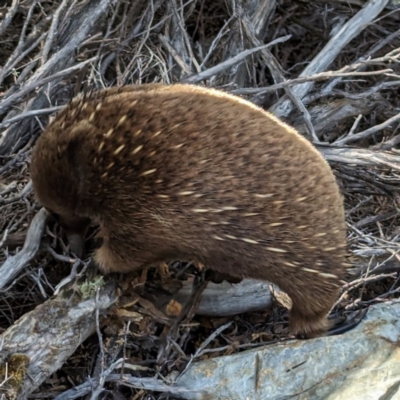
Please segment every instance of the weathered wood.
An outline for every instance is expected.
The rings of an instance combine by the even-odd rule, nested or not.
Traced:
[[[73,65],[76,61],[74,55],[75,51],[88,36],[98,20],[105,15],[108,8],[112,2],[111,0],[89,0],[80,11],[68,21],[69,25],[64,27],[63,33],[58,39],[57,43],[53,43],[53,48],[58,47],[59,50],[53,53],[49,60],[30,77],[23,85],[28,85],[54,74],[60,72]],[[28,118],[6,129],[0,137],[0,155],[4,155],[12,153],[18,150],[30,140],[26,133],[32,130],[31,123],[33,122]],[[31,110],[42,109],[49,106],[48,101],[48,92],[53,89],[60,79],[55,79],[49,83],[49,87],[43,87],[33,100],[28,101],[25,108],[22,112],[25,113]],[[9,96],[6,96],[4,100],[0,102],[0,115],[9,110],[10,106],[4,108],[3,104],[7,102]],[[22,111],[13,111],[8,112],[6,119],[14,118]]]
[[[25,268],[28,263],[34,258],[40,246],[40,242],[44,232],[47,219],[49,215],[45,209],[41,209],[36,215],[33,220],[28,231],[24,246],[15,256],[9,256],[0,268],[0,290],[4,288],[10,281],[12,279]]]
[[[196,311],[197,315],[220,317],[223,316],[231,316],[247,312],[262,311],[268,309],[272,303],[272,296],[269,287],[269,283],[250,279],[246,279],[237,284],[231,284],[225,281],[219,284],[209,282],[207,287],[203,292],[199,306]],[[172,298],[182,304],[187,302],[191,293],[191,285],[188,283]]]
[[[85,339],[95,332],[96,324],[96,312],[104,313],[117,301],[116,286],[111,279],[104,286],[98,285],[98,296],[95,290],[87,293],[88,297],[84,299],[70,288],[66,288],[57,296],[45,302],[32,311],[24,315],[0,336],[0,381],[6,378],[5,373],[6,369],[10,378],[1,388],[7,392],[9,398],[26,399],[26,396],[38,387],[54,372],[59,369]]]
[[[372,21],[376,18],[387,5],[389,0],[368,0],[360,11],[344,24],[341,28],[329,41],[320,52],[307,66],[300,75],[300,77],[314,74],[326,70],[332,62],[348,43],[362,32],[368,25]],[[284,97],[268,109],[278,117],[287,117],[293,108],[292,102]],[[309,92],[313,85],[313,82],[306,82],[292,88],[294,95],[301,99]]]

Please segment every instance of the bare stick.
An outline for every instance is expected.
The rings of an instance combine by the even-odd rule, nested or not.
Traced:
[[[86,39],[89,32],[99,18],[105,13],[111,2],[111,0],[101,0],[95,3],[97,6],[92,8],[92,12],[88,15],[85,21],[70,39],[68,43],[64,46],[47,61],[42,67],[38,69],[32,77],[27,81],[27,85],[31,84],[47,74],[64,59],[69,56],[71,52],[74,52],[79,45]],[[98,57],[95,57],[90,60],[96,59]]]
[[[171,394],[198,393],[202,392],[198,390],[192,390],[175,385],[173,386],[169,386],[161,380],[154,378],[140,378],[125,374],[124,375],[118,374],[110,374],[105,379],[106,382],[114,382],[124,386],[158,392],[166,392]],[[98,385],[99,378],[94,379],[90,379],[86,382],[74,388],[69,390],[54,398],[54,400],[71,400],[83,397],[91,392],[93,386]]]
[[[18,182],[14,181],[7,185],[4,185],[0,184],[0,196],[4,196],[13,191],[17,188],[17,183]],[[1,198],[0,200],[1,202]]]
[[[222,28],[220,30],[217,35],[213,40],[210,46],[206,55],[202,61],[199,68],[203,68],[211,56],[217,45],[223,36],[229,31],[228,27],[234,17],[234,15],[232,15],[224,24]]]
[[[326,69],[349,42],[363,31],[368,25],[372,21],[377,17],[382,10],[386,7],[388,0],[368,0],[364,7],[346,23],[342,27],[329,41],[322,50],[310,63],[303,71],[300,75],[300,77],[311,75]],[[293,106],[291,101],[282,98],[269,110],[278,117],[287,117],[292,110]],[[295,95],[301,99],[310,91],[313,85],[311,81],[293,88]]]
[[[0,123],[0,129],[5,128],[11,125],[12,124],[22,120],[26,118],[39,116],[42,115],[52,114],[54,112],[58,111],[64,107],[62,106],[55,106],[57,107],[52,107],[44,109],[38,110],[31,110],[4,121],[3,123]]]
[[[13,1],[10,7],[9,8],[7,13],[0,26],[0,36],[3,34],[11,22],[15,14],[17,13],[20,1],[18,0],[13,0]]]
[[[304,76],[302,77],[289,80],[266,87],[250,88],[245,88],[235,89],[231,91],[231,93],[239,95],[261,94],[273,91],[297,84],[307,82],[314,81],[312,82],[327,80],[338,77],[346,77],[369,76],[380,75],[393,72],[393,69],[384,69],[379,71],[359,72],[356,71],[352,72],[348,72],[328,71],[308,76]],[[388,87],[391,84],[387,83]]]
[[[179,375],[180,376],[184,375],[184,374],[188,369],[192,363],[195,358],[201,357],[203,351],[215,338],[232,325],[233,321],[231,321],[223,325],[213,332],[201,345],[196,351],[195,353],[190,359],[185,368]]]
[[[14,59],[11,58],[9,59],[10,63],[7,63],[0,73],[0,84],[2,84],[4,79],[20,61],[24,59],[27,55],[37,47],[44,38],[45,38],[46,34],[44,33],[38,38],[24,51],[18,56]]]
[[[362,118],[362,114],[359,114],[353,124],[349,132],[349,135],[353,135],[356,130],[359,123]]]
[[[61,4],[58,8],[54,14],[52,23],[48,33],[47,37],[42,53],[41,61],[42,65],[46,63],[50,52],[51,47],[53,43],[54,36],[58,26],[59,22],[60,15],[63,10],[67,5],[68,4],[68,0],[63,0]]]
[[[25,243],[21,251],[14,256],[9,256],[0,268],[0,290],[6,286],[8,282],[16,276],[35,256],[39,249],[42,236],[44,232],[47,219],[49,216],[48,212],[43,208],[42,208],[33,219],[28,231]]]
[[[349,135],[342,139],[335,142],[335,145],[343,145],[351,143],[356,141],[359,140],[368,138],[375,133],[380,131],[385,128],[398,121],[400,121],[400,113],[399,113],[380,124],[374,126],[368,129],[358,133],[357,134]]]
[[[373,109],[379,109],[386,104],[380,95],[375,95],[368,98],[362,98],[354,100],[350,98],[340,98],[330,99],[328,104],[325,102],[319,102],[313,105],[309,110],[315,129],[318,134],[335,130],[338,125],[343,121],[349,120],[349,118],[356,118],[359,114],[368,115]],[[306,133],[303,123],[303,118],[299,115],[293,115],[290,120],[290,124],[302,134]]]
[[[319,143],[320,142],[313,125],[311,119],[311,117],[307,109],[303,103],[292,91],[291,87],[288,86],[284,88],[287,95],[296,106],[303,115],[306,126],[310,135],[315,143]],[[267,48],[266,49],[261,50],[261,57],[263,58],[276,82],[286,81],[282,72],[282,68],[276,59]],[[243,15],[243,28],[253,45],[257,46],[261,46],[261,41],[257,38],[253,24],[253,21],[249,18]]]
[[[315,144],[316,143],[320,143],[320,141],[315,131],[314,127],[312,123],[310,114],[300,98],[297,97],[289,87],[286,87],[285,90],[288,97],[299,110],[303,115],[304,121],[308,130],[308,132],[312,138]]]
[[[390,152],[382,151],[372,151],[367,149],[349,148],[344,147],[342,148],[332,146],[316,145],[316,147],[329,162],[333,162],[353,165],[356,166],[365,166],[366,168],[379,167],[388,167],[400,172],[400,156]]]
[[[99,311],[97,306],[96,311],[95,317],[96,321],[96,330],[99,341],[100,353],[99,355],[100,359],[100,366],[101,370],[100,377],[97,387],[92,390],[92,394],[90,400],[97,400],[99,396],[103,391],[104,386],[106,377],[111,373],[114,368],[112,364],[106,371],[104,370],[105,362],[105,354],[103,338],[100,330],[99,315]],[[97,305],[99,294],[99,289],[96,292],[96,305]],[[123,361],[117,361],[118,365]]]
[[[93,57],[64,70],[58,72],[52,75],[26,85],[24,88],[4,100],[0,105],[0,114],[3,113],[14,104],[22,99],[26,95],[38,87],[42,86],[47,83],[57,79],[58,78],[63,77],[75,71],[80,69],[87,64],[95,61],[96,57]]]
[[[13,61],[20,56],[24,47],[26,43],[26,33],[29,24],[32,17],[33,12],[38,1],[33,1],[30,6],[27,15],[24,19],[24,22],[19,39],[18,44],[13,53],[9,58],[5,64],[5,65],[1,71],[0,76],[0,85],[2,85],[3,81],[8,70]]]
[[[94,26],[99,18],[106,12],[112,0],[89,0],[81,7],[76,7],[76,1],[72,2],[71,7],[75,18],[66,18],[60,23],[63,27],[62,37],[56,43],[60,45],[53,48],[56,50],[61,49],[50,57],[48,61],[33,73],[23,84],[22,93],[27,94],[24,91],[26,86],[33,87],[39,83],[43,83],[43,79],[47,79],[50,74],[58,79],[50,82],[50,86],[40,89],[35,97],[31,99],[26,107],[26,111],[29,109],[41,109],[49,106],[49,100],[48,95],[52,90],[62,76],[57,77],[56,72],[62,69],[66,70],[76,61],[75,54],[80,45],[86,40],[90,31]],[[3,132],[0,141],[0,155],[5,155],[8,153],[17,151],[20,147],[24,145],[29,137],[26,132],[31,130],[30,125],[31,121],[27,120],[10,127],[7,131]],[[12,106],[17,98],[24,100],[26,99],[19,97],[13,88],[10,88],[6,94],[7,98],[4,100],[8,106]],[[13,116],[19,111],[13,110],[9,113]],[[0,114],[5,111],[2,107],[4,103],[0,105]],[[97,55],[90,60],[97,60],[99,55]],[[9,103],[13,95],[18,96]],[[47,93],[43,92],[47,89]]]
[[[0,199],[0,205],[4,205],[12,203],[20,200],[23,198],[24,198],[31,192],[32,188],[32,181],[30,180],[25,186],[21,192],[15,195],[5,199]]]
[[[190,73],[191,71],[190,67],[188,66],[187,65],[174,48],[169,42],[167,38],[163,35],[158,35],[158,36],[160,40],[176,62],[186,74]]]
[[[265,45],[256,47],[256,48],[246,50],[227,60],[217,65],[199,73],[182,79],[181,80],[182,83],[189,83],[193,84],[209,78],[231,67],[244,59],[255,52],[271,47],[276,44],[284,42],[290,39],[291,35],[288,35],[277,39]]]

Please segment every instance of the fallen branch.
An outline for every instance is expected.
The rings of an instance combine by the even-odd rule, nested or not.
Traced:
[[[0,26],[0,36],[4,33],[7,28],[12,21],[13,17],[14,17],[18,10],[20,1],[18,0],[13,0],[11,5],[8,9],[7,13]]]
[[[28,111],[9,119],[5,120],[4,122],[0,123],[0,129],[5,128],[9,126],[14,123],[18,122],[26,118],[29,118],[38,116],[51,114],[63,108],[63,106],[58,106],[56,107],[50,107],[45,109]]]
[[[391,69],[385,69],[376,71],[360,72],[356,71],[352,72],[330,71],[322,72],[307,76],[302,76],[298,78],[290,79],[283,82],[271,85],[266,87],[244,88],[234,89],[229,92],[237,95],[252,95],[256,94],[259,95],[274,91],[295,85],[303,83],[315,82],[327,80],[334,78],[341,77],[356,77],[371,76],[380,75],[392,72],[394,71]],[[386,83],[384,84],[390,87],[390,83]],[[393,84],[399,84],[396,80]]]
[[[374,126],[368,129],[358,133],[350,135],[351,134],[348,135],[344,138],[336,141],[334,144],[339,146],[348,144],[362,139],[366,139],[373,135],[373,134],[378,132],[388,127],[392,124],[396,122],[400,121],[400,113],[398,113],[398,114],[390,118],[384,122],[380,124]]]
[[[368,150],[368,149],[341,147],[343,148],[337,148],[327,145],[316,145],[316,147],[329,162],[333,162],[353,165],[356,166],[363,166],[367,169],[373,167],[390,168],[400,172],[400,155],[390,152]]]
[[[79,345],[96,330],[96,309],[104,313],[117,301],[116,286],[114,281],[110,281],[82,301],[82,297],[76,294],[71,295],[71,289],[63,291],[57,296],[40,305],[30,312],[26,314],[0,336],[0,371],[6,371],[6,366],[10,378],[1,389],[7,393],[9,398],[24,399],[37,388],[53,373],[58,370],[73,353]],[[97,302],[96,297],[97,291],[99,293]],[[5,378],[0,376],[0,380]]]
[[[380,13],[385,7],[389,0],[368,0],[364,7],[360,11],[344,24],[340,30],[334,35],[319,53],[307,66],[300,75],[300,77],[313,75],[326,69],[349,42],[360,34]],[[291,101],[285,98],[281,98],[278,102],[273,105],[269,110],[278,117],[287,117],[294,107]],[[307,82],[293,88],[294,94],[301,99],[312,89],[313,82]]]
[[[28,195],[29,195],[32,189],[32,182],[31,179],[19,193],[4,199],[1,199],[0,197],[0,206],[3,205],[9,204],[20,200],[24,198]]]
[[[49,83],[49,87],[45,90],[51,92],[60,78],[64,77],[66,73],[73,72],[98,58],[98,56],[88,59],[75,65],[75,59],[74,54],[81,44],[86,40],[89,33],[96,23],[105,13],[113,0],[90,0],[81,8],[77,7],[78,12],[74,17],[62,22],[63,31],[61,36],[53,44],[53,48],[59,50],[50,56],[46,63],[39,68],[24,82],[21,89],[14,93],[14,88],[10,88],[5,95],[6,98],[0,104],[0,115],[6,112],[18,101],[26,100],[23,98],[33,90],[36,90],[46,83]],[[22,120],[20,123],[10,127],[6,132],[3,132],[0,142],[0,155],[4,155],[21,147],[29,140],[29,135],[27,138],[26,132],[32,130],[29,126],[29,121]],[[48,95],[42,88],[34,99],[29,101],[25,107],[21,107],[25,113],[31,110],[46,108],[50,106],[48,100]],[[11,119],[21,112],[12,109],[7,116],[7,119]]]
[[[25,268],[28,263],[35,257],[38,250],[39,250],[40,244],[45,228],[47,219],[49,216],[48,212],[43,207],[34,217],[28,231],[24,246],[21,251],[14,256],[9,256],[0,268],[0,290],[4,288],[9,282],[12,279]]]
[[[179,387],[178,385],[174,386],[170,386],[158,379],[154,378],[139,378],[124,374],[110,374],[105,378],[105,382],[114,382],[122,386],[124,386],[152,391],[169,393],[175,395],[189,393],[202,393],[206,395],[209,392],[201,390],[192,390],[187,388]],[[95,387],[98,383],[99,379],[89,379],[88,381],[55,397],[54,400],[71,400],[80,398],[91,393],[93,387]]]
[[[268,282],[264,282],[250,279],[245,279],[237,284],[231,284],[225,281],[219,284],[209,282],[203,293],[198,307],[196,310],[196,315],[219,317],[236,315],[247,312],[251,312],[267,310],[272,305],[272,297],[270,291]],[[183,287],[173,298],[176,301],[181,304],[186,304],[190,297],[192,290],[191,282],[186,282]]]
[[[45,84],[66,76],[71,73],[79,70],[96,59],[95,57],[89,59],[58,72],[52,75],[33,82],[29,83],[22,89],[16,93],[7,98],[0,103],[0,115],[9,109],[13,105],[24,98],[28,94],[34,90],[38,87],[45,85]]]
[[[217,65],[199,73],[185,78],[181,79],[181,83],[188,83],[192,84],[208,79],[217,74],[227,69],[240,62],[248,56],[256,52],[273,46],[279,43],[285,42],[290,39],[291,35],[289,35],[276,39],[269,43],[252,49],[245,50],[233,57]]]

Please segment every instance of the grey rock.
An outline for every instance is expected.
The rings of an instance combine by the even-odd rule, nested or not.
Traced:
[[[400,303],[386,303],[371,307],[361,323],[355,328],[341,335],[301,341],[295,340],[268,346],[232,355],[194,363],[188,368],[187,372],[177,379],[176,384],[193,390],[202,389],[203,393],[184,394],[187,400],[225,400],[229,399],[274,400],[292,399],[301,400],[334,400],[338,399],[355,400],[400,399]]]

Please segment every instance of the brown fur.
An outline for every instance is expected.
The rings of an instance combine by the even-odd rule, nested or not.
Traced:
[[[293,302],[290,318],[292,332],[314,335],[324,332],[327,326],[326,316],[338,295],[339,280],[344,276],[346,251],[346,228],[342,198],[329,166],[313,146],[291,128],[249,102],[221,92],[189,85],[145,85],[109,89],[76,98],[52,122],[38,140],[32,156],[31,171],[35,193],[41,204],[57,216],[70,234],[84,234],[88,220],[100,224],[103,246],[95,252],[94,257],[102,272],[128,272],[146,265],[173,259],[194,260],[212,269],[241,278],[248,277],[274,282],[292,298]]]

